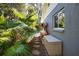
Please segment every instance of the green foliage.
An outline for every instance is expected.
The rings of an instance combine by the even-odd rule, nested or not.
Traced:
[[[23,43],[22,41],[19,41],[15,42],[14,46],[13,46],[8,49],[7,50],[4,54],[6,56],[23,56],[32,55],[30,51],[28,50],[30,50],[28,45]]]
[[[0,37],[12,36],[11,35],[11,31],[5,31],[1,33],[0,32]]]
[[[5,19],[4,15],[2,14],[0,17],[0,24],[4,24],[6,20]]]
[[[21,24],[19,23],[21,22],[19,22],[12,20],[7,20],[7,25],[6,23],[7,30],[9,28],[13,28]]]
[[[28,15],[27,13],[26,18],[20,17],[19,16],[19,20],[20,20],[29,26],[29,27],[34,28],[36,24],[36,14],[34,8],[32,6],[28,6],[27,11],[28,9]]]
[[[0,37],[0,55],[2,55],[7,48],[9,48],[12,43],[9,41],[11,40],[10,37]]]
[[[21,12],[24,10],[27,10],[25,8],[25,4],[23,3],[15,3],[17,4],[13,3],[1,3],[0,6],[0,15],[4,13],[5,17],[9,16],[10,18],[8,19],[12,19],[14,17],[15,18],[14,14],[13,16],[12,8],[16,9]]]
[[[17,16],[17,17],[22,19],[25,18],[21,13],[16,10],[18,9],[12,8],[12,10],[15,16]]]
[[[59,23],[59,27],[64,28],[64,18],[63,16]]]
[[[20,23],[20,22],[12,20],[6,20],[5,23],[1,24],[0,25],[0,29],[6,29],[6,30],[10,28],[13,28],[21,24]]]
[[[1,44],[2,43],[9,40],[9,38],[7,37],[3,37],[1,38],[0,39]]]
[[[30,48],[28,44],[26,42],[29,37],[35,33],[36,33],[36,30],[34,29],[36,24],[36,15],[35,11],[33,7],[29,6],[28,7],[27,9],[28,13],[25,18],[24,14],[22,14],[22,10],[24,10],[24,6],[20,4],[1,4],[0,7],[1,8],[0,15],[0,55],[12,56],[21,55],[21,56],[24,55],[22,56],[27,55],[32,55],[31,52]],[[21,10],[20,8],[21,6]],[[16,7],[17,6],[19,7]]]

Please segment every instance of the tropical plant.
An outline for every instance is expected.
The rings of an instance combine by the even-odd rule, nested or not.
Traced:
[[[30,51],[30,49],[28,45],[28,44],[25,43],[21,41],[16,41],[14,45],[8,49],[7,50],[4,54],[6,56],[23,56],[32,55]]]
[[[0,9],[1,7],[0,11],[1,9],[0,14],[0,55],[12,56],[21,55],[21,56],[24,55],[22,56],[28,55],[32,55],[31,52],[30,48],[27,42],[27,39],[35,33],[36,33],[35,24],[36,26],[36,15],[35,11],[33,7],[29,6],[28,7],[27,9],[28,13],[26,16],[26,18],[24,14],[22,14],[22,10],[23,11],[25,6],[23,5],[25,4],[20,5],[22,4],[0,4]],[[20,10],[20,7],[24,7],[22,8]]]
[[[9,37],[0,37],[0,55],[2,55],[6,49],[10,47],[12,45],[11,38]]]

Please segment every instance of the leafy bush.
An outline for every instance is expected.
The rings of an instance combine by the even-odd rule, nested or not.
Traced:
[[[23,18],[24,18],[23,14],[21,14],[21,13],[16,10],[18,9],[12,8],[12,10],[15,16],[17,16],[17,17],[22,19]]]
[[[2,55],[7,48],[9,48],[12,43],[11,42],[11,38],[9,37],[1,37],[0,40],[0,55]]]
[[[1,37],[11,36],[11,31],[5,31],[1,33],[0,32]]]
[[[21,56],[24,55],[22,56],[28,55],[32,55],[31,52],[30,48],[28,44],[26,42],[29,37],[35,33],[36,33],[36,30],[34,29],[35,27],[36,21],[35,23],[36,18],[36,14],[35,13],[34,8],[30,7],[28,9],[28,15],[26,15],[26,17],[20,12],[15,8],[11,8],[13,9],[9,8],[10,9],[7,8],[6,7],[6,12],[4,12],[5,10],[3,12],[3,14],[1,11],[0,22],[0,55],[12,56],[21,55]],[[3,8],[4,9],[4,6]],[[7,17],[8,16],[10,17]]]
[[[12,20],[8,20],[6,25],[8,30],[8,28],[11,28],[15,27],[21,24],[19,23],[21,22],[19,22]]]
[[[4,54],[6,56],[23,56],[32,55],[30,51],[30,50],[29,46],[21,41],[16,41],[14,45],[8,49],[7,50]]]
[[[5,19],[4,15],[2,14],[0,17],[0,24],[4,24],[6,20]]]

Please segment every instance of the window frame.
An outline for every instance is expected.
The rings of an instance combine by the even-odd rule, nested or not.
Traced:
[[[64,32],[64,28],[61,28],[61,27],[55,27],[55,17],[61,11],[64,10],[65,11],[65,8],[64,7],[59,10],[58,12],[55,13],[53,16],[53,30],[58,32]],[[65,20],[65,12],[64,12],[64,20]],[[57,22],[57,24],[59,23]],[[64,24],[64,25],[66,25]],[[64,22],[65,23],[65,22]]]

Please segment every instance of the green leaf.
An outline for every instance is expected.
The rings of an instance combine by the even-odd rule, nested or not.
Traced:
[[[4,24],[5,22],[5,16],[4,18],[3,13],[0,17],[0,24]]]
[[[20,56],[27,55],[31,55],[31,53],[29,49],[29,46],[25,44],[21,41],[16,41],[14,45],[14,46],[11,47],[3,54],[7,56],[11,56],[22,55]]]
[[[15,15],[16,16],[22,19],[26,17],[22,16],[24,15],[22,14],[21,13],[16,10],[18,9],[12,8],[12,10]]]

